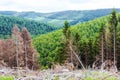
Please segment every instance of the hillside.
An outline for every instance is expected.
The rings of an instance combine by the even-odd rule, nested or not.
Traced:
[[[66,48],[70,49],[69,48],[67,45],[67,44],[70,45],[67,41],[71,40],[73,41],[72,44],[73,50],[75,47],[75,52],[76,50],[76,45],[78,48],[78,56],[82,56],[81,59],[84,65],[87,66],[92,66],[93,62],[96,60],[96,56],[98,56],[99,54],[99,58],[101,58],[100,54],[101,52],[101,35],[102,31],[104,33],[104,37],[102,38],[105,42],[104,43],[105,48],[104,46],[105,53],[103,53],[107,55],[107,47],[109,47],[112,51],[113,47],[107,46],[113,44],[113,40],[112,42],[113,36],[112,37],[113,33],[114,32],[110,32],[111,29],[111,31],[113,30],[111,24],[112,23],[111,21],[112,15],[108,15],[110,16],[107,16],[99,18],[86,22],[82,23],[83,24],[79,24],[70,27],[70,31],[66,31],[71,33],[66,33],[63,34],[63,29],[46,34],[40,36],[35,38],[33,41],[33,43],[38,52],[39,52],[40,56],[40,62],[43,67],[47,68],[51,66],[53,62],[54,63],[60,63],[59,61],[64,59],[64,57],[66,49]],[[117,45],[116,43],[118,49],[115,51],[119,52],[119,44],[120,36],[119,38],[120,27],[120,23],[119,25],[120,20],[120,16],[119,14],[117,15],[118,21],[118,26],[116,28],[117,32],[116,33],[116,39]],[[71,34],[71,37],[65,38],[65,34],[68,36]],[[113,56],[113,54],[108,53],[112,56],[109,57]],[[66,52],[71,51],[69,50]],[[65,42],[66,39],[66,44]],[[110,42],[111,39],[111,44]],[[119,67],[119,62],[118,65]],[[67,25],[66,23],[65,25]]]
[[[84,22],[95,19],[96,18],[107,15],[113,10],[111,9],[99,9],[97,10],[81,10],[83,11],[77,10],[79,11],[75,10],[63,11],[58,12],[44,13],[32,12],[34,11],[28,12],[23,12],[7,11],[0,11],[0,14],[4,15],[15,16],[19,17],[24,18],[35,20],[39,20],[40,22],[47,23],[53,26],[62,27],[64,23],[65,20],[68,20],[70,23],[71,24],[73,25],[79,23]],[[116,11],[120,12],[120,9],[116,9]]]
[[[40,54],[40,60],[42,65],[46,67],[50,67],[51,63],[52,62],[56,62],[56,58],[58,54],[59,56],[59,49],[61,49],[62,52],[63,50],[61,48],[63,46],[63,42],[62,42],[64,37],[62,31],[63,30],[56,30],[58,31],[49,32],[51,33],[41,35],[38,37],[34,38],[33,43],[35,47]],[[90,43],[89,43],[91,40],[93,45],[90,45],[94,48],[98,47],[97,46],[97,42],[98,42],[97,38],[99,37],[99,33],[102,23],[104,23],[108,20],[107,19],[106,17],[102,17],[91,21],[90,21],[80,24],[78,24],[74,26],[73,26],[70,28],[73,39],[74,39],[77,32],[80,36],[80,40],[79,42],[81,53],[84,53],[85,49],[84,49],[86,45],[82,45],[85,44],[89,44],[87,43],[92,44]],[[99,51],[95,50],[94,50],[90,52],[90,54],[95,55],[99,53]],[[92,59],[93,59],[96,57],[94,56]]]
[[[42,23],[38,21],[30,20],[17,17],[11,16],[6,16],[0,15],[0,37],[5,38],[6,36],[10,36],[11,34],[12,27],[16,24],[17,24],[17,25],[21,30],[22,27],[26,27],[31,34],[34,35],[38,35],[46,33],[57,29],[57,28],[51,26],[47,24]]]

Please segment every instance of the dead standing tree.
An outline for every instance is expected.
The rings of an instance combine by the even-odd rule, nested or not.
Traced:
[[[30,34],[26,28],[25,27],[22,29],[21,36],[23,38],[24,48],[24,60],[26,68],[33,69],[37,69],[38,67],[37,56],[36,58],[37,54],[36,55],[37,51],[33,48],[32,44],[32,40]]]
[[[23,51],[23,40],[21,36],[21,34],[19,28],[15,25],[13,28],[12,33],[12,37],[15,43],[15,47],[16,55],[15,54],[16,60],[16,64],[15,62],[16,67],[24,66],[23,65],[24,63],[21,64],[21,63],[23,60],[22,56],[24,52]]]
[[[114,69],[116,73],[117,69],[117,58],[116,47],[117,49],[116,44],[116,39],[117,35],[116,37],[117,30],[115,29],[117,29],[118,21],[115,10],[114,9],[109,17],[109,20],[106,27],[105,28],[105,33],[104,34],[102,33],[101,35],[105,35],[105,51],[102,49],[104,49],[103,42],[101,39],[101,44],[102,42],[101,46],[102,60],[102,64],[103,64],[105,65],[102,65],[103,67],[109,69],[107,70]],[[104,55],[105,57],[104,63],[103,63]],[[103,50],[105,53],[103,55]]]
[[[114,45],[113,49],[114,53],[113,52],[114,60],[114,68],[116,68],[116,64],[117,66],[116,62],[117,63],[116,59],[117,61],[116,56],[117,58],[116,54],[117,56],[116,51],[116,35],[117,31],[116,28],[117,30],[118,20],[116,15],[116,11],[114,9],[111,14],[110,20],[111,26],[113,30],[113,36],[114,40],[113,38]]]
[[[5,64],[7,65],[4,65],[12,68],[13,67],[26,67],[30,69],[37,69],[39,68],[39,64],[37,60],[37,52],[32,45],[32,41],[29,33],[25,27],[22,32],[20,32],[18,27],[16,25],[13,27],[12,34],[12,39],[0,40],[0,61],[2,65]]]

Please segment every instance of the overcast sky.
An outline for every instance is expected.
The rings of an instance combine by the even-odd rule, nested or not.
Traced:
[[[109,8],[120,8],[120,0],[0,0],[0,11],[7,10],[12,11],[10,10],[15,11],[29,11],[44,12],[44,13],[47,12],[63,11],[66,10],[85,10],[94,9]]]

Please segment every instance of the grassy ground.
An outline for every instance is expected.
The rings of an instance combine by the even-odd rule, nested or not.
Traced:
[[[11,76],[0,76],[0,80],[13,80],[15,79]]]

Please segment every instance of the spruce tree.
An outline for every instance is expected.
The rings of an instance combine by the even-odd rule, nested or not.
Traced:
[[[114,63],[114,68],[116,65],[116,54],[117,56],[116,51],[116,31],[118,23],[118,20],[116,14],[116,12],[113,8],[113,10],[110,17],[110,23],[112,28],[113,36],[113,43],[114,47],[113,45],[113,50],[114,54],[113,52],[114,57],[114,61],[113,59]]]
[[[102,60],[101,58],[102,65],[104,61],[104,25],[102,25],[100,31],[100,36],[101,40],[100,38],[101,42],[101,54]],[[103,70],[103,67],[102,68]]]
[[[72,54],[69,47],[70,45],[71,38],[70,25],[67,21],[65,21],[63,31],[64,37],[63,41],[65,46],[65,52],[67,60],[66,58],[66,61],[69,62],[67,63],[72,62]]]
[[[33,69],[31,68],[36,69],[38,66],[37,59],[36,55],[37,56],[36,52],[37,53],[35,49],[33,48],[32,44],[32,40],[30,34],[26,28],[25,27],[22,29],[21,36],[23,38],[24,50],[24,60],[26,68]]]
[[[20,63],[23,61],[22,54],[23,56],[23,37],[22,39],[21,34],[19,29],[16,24],[13,28],[12,33],[12,37],[14,41],[15,45],[15,49],[16,55],[15,54],[16,58],[16,61],[15,66],[17,67],[19,67],[24,64]]]

